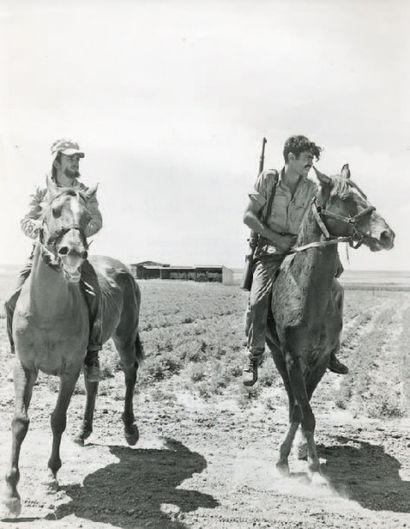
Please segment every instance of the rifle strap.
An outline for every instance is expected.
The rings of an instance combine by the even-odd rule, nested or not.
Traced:
[[[276,194],[276,190],[279,178],[277,171],[275,171],[275,181],[272,188],[268,201],[267,205],[263,219],[264,224],[266,224],[268,219],[271,212],[273,202],[275,194]]]

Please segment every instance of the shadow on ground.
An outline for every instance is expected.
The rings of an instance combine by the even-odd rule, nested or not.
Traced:
[[[120,460],[87,476],[83,484],[63,488],[71,501],[59,507],[51,518],[60,519],[71,514],[96,522],[106,522],[122,528],[187,529],[182,520],[183,514],[201,508],[215,508],[220,504],[210,495],[177,487],[195,473],[201,473],[207,466],[205,458],[196,452],[192,452],[181,443],[167,438],[164,449],[133,449],[126,447],[111,446],[109,451]]]
[[[318,448],[319,456],[326,459],[326,463],[321,465],[321,472],[338,492],[357,502],[365,508],[376,511],[385,510],[400,513],[410,513],[410,482],[401,480],[399,473],[400,464],[398,460],[385,452],[383,446],[374,445],[369,443],[345,437],[337,437],[337,441],[344,444],[342,445],[327,447],[319,444]]]

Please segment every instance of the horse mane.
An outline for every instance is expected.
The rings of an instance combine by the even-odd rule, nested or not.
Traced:
[[[344,200],[352,196],[356,190],[364,196],[359,187],[350,180],[340,175],[336,175],[332,177],[332,184],[330,193],[322,206],[325,206],[327,201],[331,198],[336,196],[343,200]],[[314,222],[311,207],[308,207],[303,218],[298,234],[297,240],[298,244],[310,242],[313,228],[314,230],[317,225],[315,220]],[[319,196],[323,191],[323,185],[317,186],[316,199],[320,197]]]
[[[332,176],[332,187],[330,195],[332,197],[338,196],[342,200],[349,198],[354,193],[354,189],[355,185],[348,179],[340,175]]]

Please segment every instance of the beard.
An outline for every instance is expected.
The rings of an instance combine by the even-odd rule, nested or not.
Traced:
[[[80,174],[78,170],[73,170],[66,168],[64,171],[64,175],[69,178],[79,178],[80,176]]]

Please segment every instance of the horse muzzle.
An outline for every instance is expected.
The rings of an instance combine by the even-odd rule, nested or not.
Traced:
[[[69,282],[74,283],[79,283],[81,276],[81,266],[88,256],[88,252],[85,250],[70,249],[66,246],[61,246],[58,251],[58,254],[61,260],[63,270],[66,278]]]
[[[385,229],[376,237],[369,236],[364,238],[364,242],[369,248],[372,252],[376,252],[382,250],[388,250],[393,249],[395,236],[394,232],[390,229]]]

